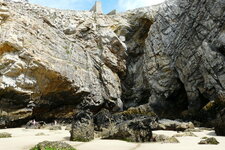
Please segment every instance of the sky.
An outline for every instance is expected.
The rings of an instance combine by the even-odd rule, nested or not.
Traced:
[[[162,2],[166,0],[99,0],[102,2],[103,12],[106,13],[110,12],[111,10],[115,9],[120,12],[126,11],[127,10],[134,9],[140,7],[148,6],[157,4]],[[77,10],[90,10],[94,4],[96,0],[29,0],[29,2],[42,5],[42,6],[46,6],[54,8],[66,9]]]

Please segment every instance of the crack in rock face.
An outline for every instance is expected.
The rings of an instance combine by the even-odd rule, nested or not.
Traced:
[[[169,0],[159,5],[137,9],[114,15],[107,15],[84,11],[57,10],[27,3],[16,3],[12,1],[0,1],[0,126],[17,120],[21,122],[33,118],[40,120],[71,119],[80,110],[88,109],[94,114],[105,108],[114,113],[133,107],[137,109],[146,108],[153,114],[166,118],[181,118],[197,120],[204,122],[212,122],[223,108],[225,89],[225,71],[224,67],[225,51],[225,28],[224,24],[225,16],[225,0],[201,0],[197,1],[191,0]]]

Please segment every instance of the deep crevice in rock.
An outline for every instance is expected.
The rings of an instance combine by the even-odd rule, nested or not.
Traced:
[[[145,45],[145,41],[148,36],[149,31],[151,26],[153,23],[152,21],[146,18],[140,18],[139,20],[138,18],[132,29],[127,29],[129,32],[125,35],[126,39],[130,39],[125,42],[128,47],[127,54],[128,52],[127,63],[127,70],[126,77],[122,80],[123,90],[122,99],[125,105],[124,108],[126,109],[132,106],[137,106],[139,105],[148,103],[148,98],[150,95],[150,91],[144,87],[140,87],[137,82],[138,78],[141,80],[145,80],[143,78],[142,70],[143,72],[143,65],[140,64],[142,64]]]

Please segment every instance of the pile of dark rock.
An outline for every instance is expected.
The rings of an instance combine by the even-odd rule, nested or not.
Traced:
[[[70,132],[72,141],[81,141],[86,142],[94,139],[95,135],[96,136],[103,139],[115,139],[127,141],[132,142],[150,142],[154,141],[152,131],[155,130],[170,130],[183,131],[187,129],[191,129],[195,126],[190,122],[184,122],[168,120],[158,120],[158,117],[149,111],[141,111],[137,108],[132,108],[125,111],[116,113],[111,113],[108,109],[103,109],[94,115],[90,111],[86,110],[82,110],[77,114],[75,116],[72,124],[72,128]]]

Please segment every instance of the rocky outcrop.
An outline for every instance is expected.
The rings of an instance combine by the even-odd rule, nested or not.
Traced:
[[[224,35],[225,6],[224,0],[201,0],[197,1],[191,0],[169,0],[161,5],[138,9],[115,15],[106,15],[83,11],[75,11],[51,9],[27,3],[18,3],[7,1],[0,1],[0,127],[15,125],[15,121],[22,123],[32,118],[40,120],[65,119],[71,119],[81,109],[90,109],[94,114],[103,108],[108,109],[110,113],[126,109],[123,114],[117,113],[111,118],[117,118],[121,122],[133,120],[138,115],[145,116],[156,116],[174,119],[178,118],[193,119],[204,122],[211,122],[225,106],[219,104],[224,103],[225,80],[224,55],[225,47]],[[94,117],[97,131],[107,127],[110,123],[105,111],[98,122]],[[206,109],[215,101],[217,105],[211,109]],[[102,125],[102,118],[107,123]]]
[[[133,23],[138,29],[142,28],[143,33],[133,29],[132,36],[125,34],[131,37],[139,36],[143,38],[144,42],[140,43],[141,39],[138,41],[128,39],[126,42],[128,49],[128,73],[124,82],[125,101],[127,97],[127,107],[138,105],[141,103],[149,103],[154,110],[161,116],[172,118],[181,116],[183,110],[188,110],[190,114],[195,114],[211,101],[217,99],[224,101],[224,82],[223,78],[224,74],[224,26],[224,10],[225,4],[223,0],[209,1],[211,0],[190,1],[186,0],[182,1],[170,0],[162,4],[151,8],[139,9],[132,12],[134,15],[130,18],[141,18],[141,20],[136,19],[137,24]]]
[[[105,139],[115,139],[122,140],[130,142],[150,142],[152,137],[152,135],[151,124],[152,120],[146,119],[134,119],[136,120],[132,120],[124,122],[123,122],[119,124],[114,127],[114,130],[109,129],[111,130],[110,131],[102,137]]]
[[[82,111],[75,115],[75,116],[72,123],[72,128],[70,132],[71,133],[70,140],[73,141],[77,141],[86,142],[90,141],[94,139],[94,131],[93,114],[91,112],[87,111]]]
[[[105,139],[115,139],[127,141],[132,142],[150,142],[152,137],[152,127],[156,126],[158,125],[157,118],[148,114],[142,114],[134,113],[136,114],[129,113],[126,111],[118,113],[112,114],[108,111],[108,110],[104,109],[97,113],[94,117],[94,122],[96,134],[99,137]]]
[[[123,108],[121,97],[122,94],[120,77],[125,76],[126,67],[124,58],[126,55],[126,46],[113,31],[111,28],[120,22],[116,20],[124,21],[120,16],[119,19],[97,14],[90,12],[64,11],[45,8],[27,3],[1,2],[0,14],[1,18],[0,39],[0,116],[5,117],[5,124],[10,126],[12,121],[21,120],[27,120],[31,118],[35,118],[39,120],[59,119],[72,118],[75,108],[89,108],[96,112],[100,107],[105,107],[113,111],[119,110]]]

